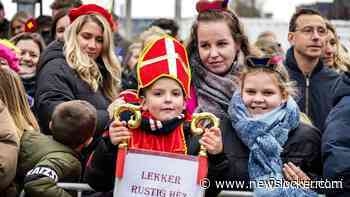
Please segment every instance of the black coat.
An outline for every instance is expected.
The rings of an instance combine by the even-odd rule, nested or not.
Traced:
[[[10,37],[10,22],[5,18],[0,24],[0,39],[9,39]]]
[[[294,54],[293,47],[292,47],[287,51],[285,63],[291,80],[296,81],[299,93],[298,94],[299,97],[296,100],[301,111],[306,113],[306,94],[308,88],[309,90],[308,109],[309,113],[306,114],[311,118],[314,125],[322,131],[323,131],[324,127],[324,123],[330,110],[331,110],[332,94],[330,94],[333,86],[339,75],[333,70],[323,65],[322,61],[320,60],[308,78],[302,73],[297,64]],[[309,80],[309,87],[307,88],[307,84],[307,80]]]
[[[45,132],[49,131],[48,125],[55,107],[62,102],[79,99],[88,101],[90,103],[97,109],[97,135],[100,135],[106,128],[109,122],[109,114],[107,110],[110,102],[102,93],[99,89],[96,93],[90,89],[87,83],[80,79],[78,75],[67,63],[64,55],[63,54],[63,42],[53,41],[44,52],[39,62],[37,77],[37,84],[35,96],[35,109],[41,129]],[[99,67],[103,76],[103,68]]]
[[[235,131],[232,127],[229,119],[221,120],[222,130],[223,134],[222,135],[224,146],[225,157],[222,157],[214,163],[209,163],[209,167],[208,176],[210,180],[211,186],[207,191],[206,196],[209,197],[215,196],[222,190],[239,190],[247,191],[251,190],[249,183],[248,163],[250,151],[240,139]],[[298,166],[312,178],[315,179],[322,174],[321,157],[321,134],[319,130],[306,124],[301,124],[298,128],[289,132],[288,139],[283,147],[283,152],[281,153],[282,163],[291,162]],[[224,180],[229,181],[240,181],[245,184],[241,187],[236,185],[232,187],[226,187],[219,189],[215,187],[215,181],[220,181]]]
[[[338,189],[334,188],[327,192],[328,196],[336,196],[345,197],[350,196],[350,73],[344,73],[339,79],[336,84],[334,90],[334,98],[333,103],[334,107],[329,114],[325,124],[325,131],[322,137],[322,154],[324,169],[323,167],[324,178],[331,180],[338,181],[343,181],[343,189]]]

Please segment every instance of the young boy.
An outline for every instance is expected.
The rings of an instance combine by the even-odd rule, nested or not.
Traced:
[[[85,146],[91,142],[96,128],[97,115],[96,109],[88,102],[80,100],[75,100],[62,103],[55,108],[50,125],[52,131],[53,139],[39,132],[27,131],[22,135],[20,150],[17,175],[17,180],[21,181],[20,185],[25,189],[26,196],[39,196],[43,197],[66,196],[71,196],[68,192],[56,185],[57,182],[78,182],[81,175],[82,167],[79,155]]]
[[[199,149],[199,143],[205,147],[210,155],[216,155],[221,153],[223,149],[221,137],[221,132],[219,128],[212,128],[208,129],[198,142],[198,137],[191,136],[189,125],[190,118],[187,114],[185,108],[186,100],[189,96],[190,88],[190,73],[189,64],[185,48],[178,41],[171,37],[167,36],[158,39],[145,48],[137,66],[137,70],[139,87],[137,95],[141,100],[142,112],[142,117],[141,126],[136,129],[128,129],[125,121],[114,120],[110,126],[109,131],[109,137],[101,141],[87,166],[85,178],[91,187],[98,191],[109,191],[113,189],[114,181],[115,160],[117,157],[117,145],[123,141],[128,141],[128,147],[183,154],[197,154]]]

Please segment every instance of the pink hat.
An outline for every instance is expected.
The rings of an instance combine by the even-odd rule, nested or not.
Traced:
[[[6,60],[10,68],[16,72],[20,71],[19,70],[19,61],[15,53],[10,49],[4,45],[2,44],[0,44],[0,58],[2,58]]]

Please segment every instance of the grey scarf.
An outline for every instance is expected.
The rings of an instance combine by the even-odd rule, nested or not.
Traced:
[[[201,62],[198,53],[194,53],[190,59],[190,64],[192,68],[193,82],[196,89],[198,105],[196,112],[210,112],[215,114],[220,119],[229,117],[227,112],[231,97],[236,88],[234,80],[234,74],[237,69],[237,65],[232,65],[231,69],[225,76],[221,76],[209,71]]]

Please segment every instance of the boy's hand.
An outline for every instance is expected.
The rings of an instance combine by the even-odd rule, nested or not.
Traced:
[[[126,122],[124,121],[120,122],[119,120],[114,120],[111,124],[109,128],[109,135],[111,142],[113,145],[117,145],[123,141],[125,141],[129,140],[132,135],[132,134],[128,129],[126,126]]]
[[[210,154],[215,155],[221,153],[223,150],[223,145],[222,141],[221,132],[220,128],[215,128],[213,127],[209,129],[205,129],[205,131],[203,135],[199,141],[199,143],[205,147]]]

